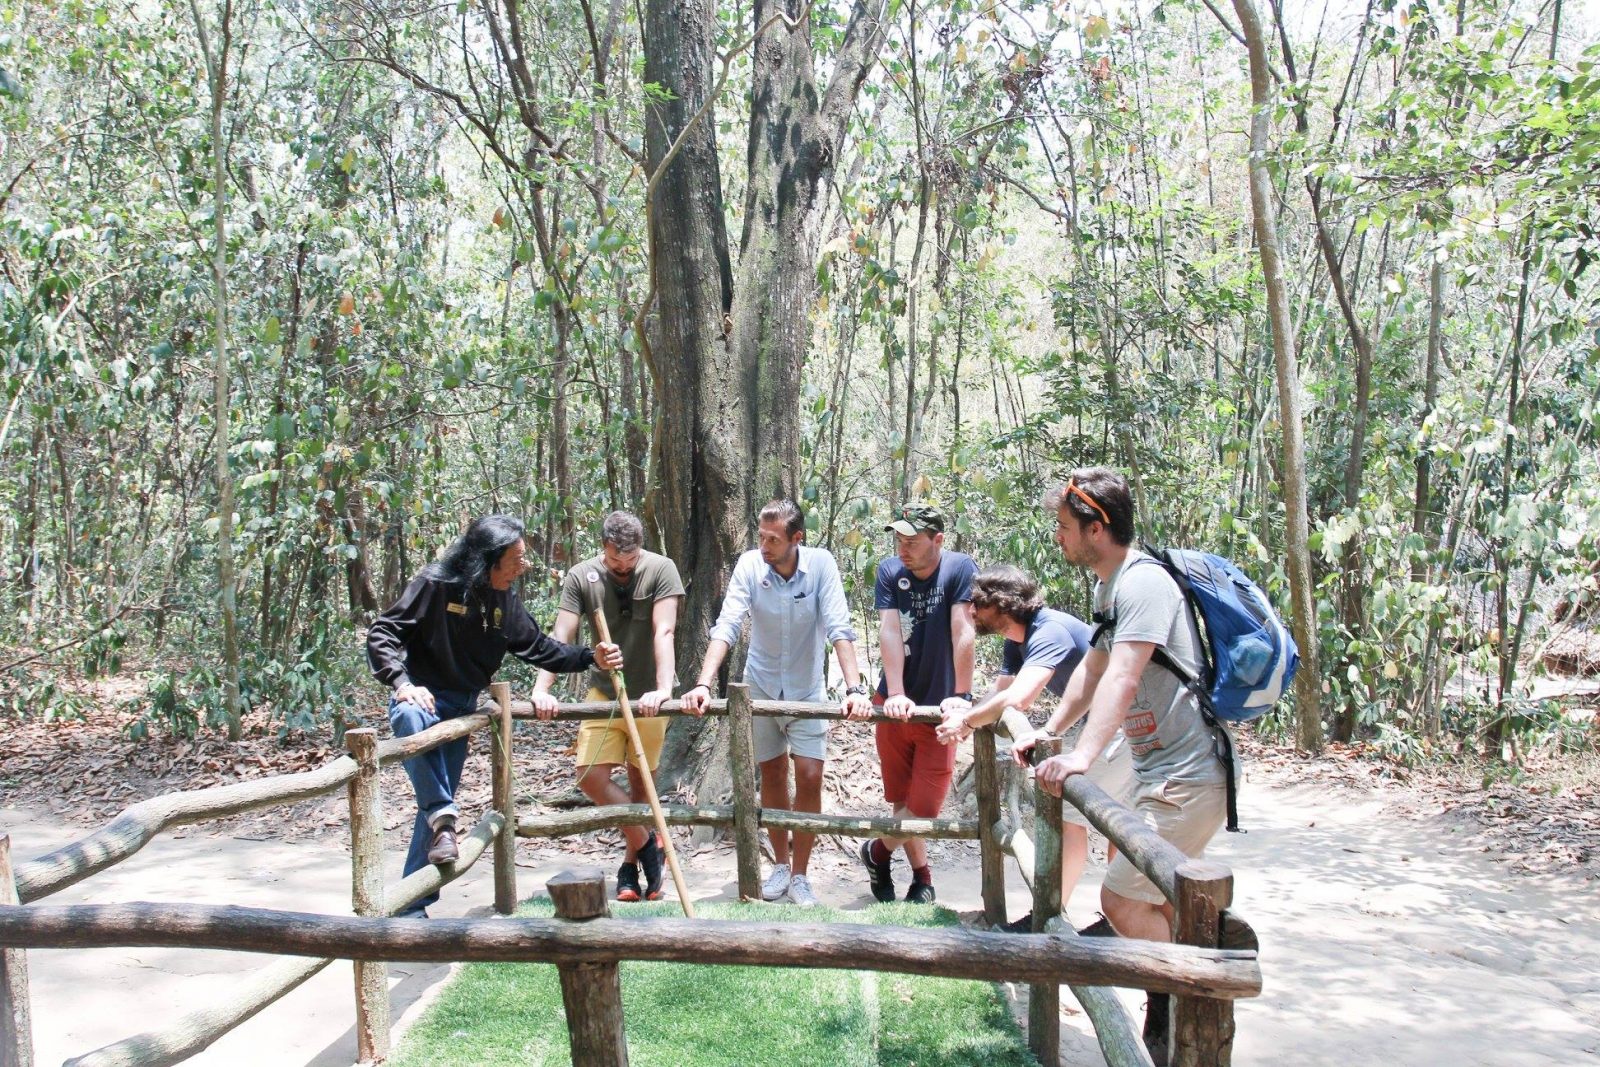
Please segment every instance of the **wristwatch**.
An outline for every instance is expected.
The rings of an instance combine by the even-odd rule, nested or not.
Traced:
[[[847,687],[845,691],[846,695],[864,696],[868,696],[870,692],[867,686],[863,683],[857,683],[857,684]]]
[[[970,704],[973,700],[973,695],[971,691],[966,691],[953,694],[954,697],[965,700]]]

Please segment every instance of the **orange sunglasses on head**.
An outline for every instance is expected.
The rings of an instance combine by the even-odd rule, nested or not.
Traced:
[[[1101,505],[1074,483],[1070,478],[1064,489],[1064,493],[1076,496],[1091,507],[1100,517],[1107,528],[1111,525],[1110,517]]]

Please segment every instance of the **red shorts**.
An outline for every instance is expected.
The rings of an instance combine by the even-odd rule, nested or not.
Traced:
[[[894,721],[876,724],[876,740],[886,800],[897,808],[903,807],[917,818],[933,818],[938,816],[951,785],[957,748],[937,741],[934,726],[929,724]]]

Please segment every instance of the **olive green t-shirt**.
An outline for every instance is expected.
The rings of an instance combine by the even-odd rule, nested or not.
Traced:
[[[605,567],[603,555],[582,562],[569,571],[562,585],[560,608],[580,615],[592,627],[591,615],[598,597],[612,640],[620,646],[624,660],[624,680],[630,694],[636,696],[655,689],[656,673],[652,620],[654,603],[661,599],[686,595],[676,565],[668,557],[643,550],[626,587],[620,588]],[[610,699],[616,699],[609,673],[596,668],[589,674],[589,684]],[[590,573],[597,575],[598,581],[589,581]]]

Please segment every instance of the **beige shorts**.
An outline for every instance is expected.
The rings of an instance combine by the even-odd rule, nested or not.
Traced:
[[[580,770],[597,765],[621,765],[629,747],[629,739],[620,708],[610,720],[587,720],[580,725],[576,745],[576,761]],[[658,765],[669,720],[661,716],[645,717],[635,715],[635,722],[649,767],[653,772]],[[598,690],[591,690],[585,698],[591,702],[605,702],[608,698]],[[639,765],[639,753],[632,753],[632,763]]]
[[[1141,783],[1135,789],[1133,808],[1152,829],[1191,858],[1201,858],[1208,843],[1226,819],[1226,787],[1224,783],[1163,782]],[[1102,887],[1125,898],[1159,905],[1167,902],[1165,896],[1119,851],[1108,867]]]
[[[1085,777],[1123,805],[1131,805],[1135,782],[1131,758],[1131,749],[1120,730],[1107,748],[1086,773]],[[1086,817],[1070,802],[1063,802],[1063,823],[1088,828],[1090,824]]]

